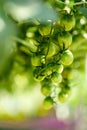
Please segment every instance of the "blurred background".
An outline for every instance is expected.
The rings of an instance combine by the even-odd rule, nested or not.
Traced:
[[[87,40],[87,24],[85,28],[83,27],[86,22],[86,18],[82,17],[77,18],[77,23],[75,28],[73,32],[73,40],[74,38],[73,44],[71,48],[76,57],[77,55],[77,50],[79,44],[84,44],[85,51],[82,52],[81,47],[78,51],[79,51],[78,56],[84,54],[84,57],[81,57],[81,61],[77,60],[74,65],[77,67],[80,66],[79,69],[80,70],[74,69],[73,74],[72,74],[74,78],[72,82],[73,86],[72,93],[68,101],[63,104],[58,102],[52,109],[48,111],[43,109],[43,101],[44,97],[40,91],[40,84],[34,81],[33,74],[33,69],[30,62],[30,54],[29,50],[25,49],[25,47],[21,47],[20,49],[27,53],[26,54],[19,52],[20,41],[23,45],[25,42],[18,37],[25,38],[25,31],[27,27],[27,23],[32,22],[32,18],[34,23],[38,25],[38,22],[34,20],[37,19],[42,23],[48,19],[54,21],[58,19],[59,15],[55,10],[49,3],[53,4],[53,1],[33,0],[24,0],[26,1],[20,0],[0,0],[0,130],[86,130],[87,128],[87,72],[87,44],[86,46]],[[27,29],[26,35],[30,37],[31,35]],[[85,17],[87,13],[87,10],[81,9],[85,13]],[[80,33],[76,32],[76,31],[80,30]]]

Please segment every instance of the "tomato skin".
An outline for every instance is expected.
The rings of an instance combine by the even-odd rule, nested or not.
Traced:
[[[51,109],[54,103],[53,99],[49,96],[45,98],[43,102],[43,105],[46,110],[47,110]]]
[[[60,74],[63,72],[63,68],[64,68],[62,64],[57,64],[53,66],[53,72],[56,72]]]
[[[71,88],[69,86],[65,86],[62,91],[69,96],[71,95]]]
[[[46,75],[48,76],[52,74],[52,69],[53,71],[52,64],[48,64],[46,68]]]
[[[42,75],[40,74],[41,68],[42,67],[37,67],[33,72],[34,79],[35,81],[39,81],[39,82],[43,80],[44,80],[45,76],[46,75]]]
[[[39,75],[35,77],[34,76],[34,80],[39,82],[43,80],[44,80],[45,76],[43,75]]]
[[[69,80],[71,80],[73,77],[73,71],[69,69],[65,69],[62,74],[63,78]]]
[[[65,48],[65,49],[69,48],[70,44],[71,46],[72,40],[72,35],[68,32],[64,32],[58,35],[58,43],[61,48]]]
[[[51,94],[51,85],[46,83],[45,84],[41,86],[41,91],[43,95],[48,96]]]
[[[40,27],[39,29],[39,33],[43,36],[49,35],[51,30],[51,26],[45,26],[47,25]]]
[[[37,54],[39,55],[34,54],[31,58],[31,64],[34,66],[41,66],[43,62],[44,64],[45,62],[45,56],[43,55]]]
[[[53,83],[60,83],[62,80],[62,78],[61,74],[56,73],[58,72],[53,72],[51,76],[51,79]]]
[[[31,52],[37,52],[38,47],[36,47],[40,44],[38,42],[33,39],[26,38],[28,39],[26,39],[27,45],[27,46]]]
[[[60,61],[63,65],[67,66],[71,64],[72,64],[72,63],[74,59],[72,52],[69,50],[65,50],[62,54]]]
[[[60,103],[65,103],[68,99],[69,95],[64,93],[64,92],[61,91],[58,95],[58,101],[62,102]]]
[[[46,21],[45,24],[39,26],[39,33],[43,36],[51,35],[50,34],[52,26],[52,21]]]
[[[31,58],[31,64],[34,66],[41,66],[40,57],[39,57],[35,55],[34,54]]]
[[[51,82],[52,84],[51,79],[45,78],[42,82],[41,80],[41,84],[42,86],[46,84],[51,84]]]
[[[33,26],[31,27],[29,27],[26,32],[26,36],[29,38],[33,38],[35,35],[36,30],[37,32],[37,27]]]
[[[64,14],[61,18],[60,22],[63,27],[64,27],[65,31],[69,31],[73,28],[74,28],[76,22],[75,19],[74,15]]]
[[[51,42],[49,45],[49,50],[47,56],[48,58],[53,56],[56,52],[56,48],[54,43]]]

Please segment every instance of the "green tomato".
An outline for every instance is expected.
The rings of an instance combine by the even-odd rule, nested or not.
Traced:
[[[65,69],[62,74],[63,78],[66,79],[71,80],[73,77],[73,71],[69,69]]]
[[[62,90],[64,94],[68,95],[69,97],[71,94],[71,88],[69,86],[65,86]]]
[[[29,27],[26,32],[26,36],[29,38],[31,38],[35,36],[35,32],[37,31],[37,27],[33,26],[31,27]]]
[[[39,55],[34,54],[31,58],[31,64],[34,66],[41,66],[43,62],[45,65],[45,56],[43,55],[37,54]]]
[[[52,42],[49,43],[48,55],[47,53],[47,58],[49,58],[56,54],[57,53],[57,49],[56,45]]]
[[[51,79],[47,78],[46,78],[42,81],[41,82],[42,87],[44,85],[49,85],[47,84],[51,85]]]
[[[62,81],[62,77],[61,74],[57,73],[58,72],[53,72],[51,76],[51,79],[53,83],[60,83]]]
[[[72,64],[74,58],[72,52],[69,50],[65,50],[62,54],[60,61],[63,65],[68,65]]]
[[[64,68],[62,64],[57,64],[53,66],[53,71],[59,73],[59,74],[63,72],[63,68]]]
[[[65,31],[70,31],[73,27],[74,29],[75,23],[75,19],[74,15],[66,14],[64,14],[61,18],[60,23],[65,29]]]
[[[43,36],[49,35],[51,31],[52,22],[51,21],[47,21],[45,25],[41,25],[39,28],[39,33]]]
[[[52,74],[52,66],[53,65],[49,64],[47,66],[46,65],[42,71],[42,74],[46,76],[48,76]]]
[[[46,75],[43,75],[39,72],[41,71],[41,67],[36,67],[36,69],[34,69],[33,73],[34,79],[35,81],[39,81],[39,82],[43,80],[44,80],[45,76]]]
[[[36,75],[38,76],[34,77],[34,80],[39,82],[43,80],[44,80],[45,76],[43,75]]]
[[[65,103],[68,99],[69,95],[64,93],[64,92],[61,91],[58,95],[58,101],[62,102],[60,103]]]
[[[65,32],[63,33],[58,35],[58,41],[61,48],[63,48],[63,47],[67,49],[71,44],[72,42],[72,36],[69,32]]]
[[[31,58],[31,64],[34,66],[41,66],[40,56],[39,55],[35,55],[35,53]]]
[[[27,44],[26,45],[29,49],[31,52],[37,52],[38,47],[36,47],[40,44],[38,42],[33,39],[29,39],[27,38],[26,40]]]
[[[42,85],[41,87],[41,91],[43,95],[47,96],[51,94],[51,85],[46,83],[47,84]]]
[[[57,53],[58,53],[58,49],[59,49],[57,45],[56,45],[52,42],[48,43],[50,42],[46,42],[42,44],[41,49],[42,54],[46,55],[46,58],[50,58]]]
[[[47,110],[51,109],[54,103],[53,99],[49,96],[45,98],[43,102],[43,105],[46,110]]]
[[[46,68],[46,75],[48,76],[52,74],[52,64],[48,64]]]
[[[41,63],[45,64],[46,62],[46,60],[45,55],[39,55],[41,56],[40,61],[41,59]]]

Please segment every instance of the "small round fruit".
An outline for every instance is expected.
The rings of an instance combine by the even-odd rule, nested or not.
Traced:
[[[29,38],[31,38],[35,36],[35,32],[37,31],[37,27],[31,26],[33,27],[29,27],[26,32],[26,36]]]
[[[31,64],[34,66],[41,66],[40,56],[38,55],[33,55],[31,58]]]
[[[52,83],[51,80],[52,79],[46,78],[42,81],[41,80],[41,84],[42,86],[47,84],[47,85]]]
[[[51,109],[54,103],[53,99],[49,96],[45,98],[43,102],[43,105],[46,110],[47,110]]]
[[[53,83],[60,83],[62,81],[62,77],[61,74],[57,73],[58,72],[53,72],[51,76],[51,79]]]
[[[39,28],[39,31],[42,36],[47,35],[49,35],[51,30],[51,27],[49,26],[43,26]]]
[[[41,69],[41,67],[36,67],[36,70],[35,68],[33,72],[34,80],[37,81],[42,81],[45,77],[45,75],[41,75],[40,73]]]
[[[61,103],[65,103],[68,99],[69,95],[64,93],[65,92],[60,92],[58,95],[58,99]]]
[[[62,73],[64,68],[62,64],[57,64],[53,66],[53,71],[59,73],[59,74]]]
[[[52,42],[50,42],[49,44],[48,55],[47,53],[47,58],[49,58],[56,54],[57,52],[56,53],[57,50],[56,45]]]
[[[40,71],[41,69],[41,67],[36,67],[33,71],[33,76],[36,77]]]
[[[71,95],[71,88],[69,86],[65,86],[62,91],[65,92],[63,93],[69,96]]]
[[[46,75],[48,76],[52,74],[52,64],[48,64],[46,68]]]
[[[72,35],[68,32],[63,32],[63,33],[58,35],[58,41],[61,48],[65,48],[66,49],[71,45],[72,41]]]
[[[43,95],[48,96],[51,94],[51,85],[49,84],[45,84],[41,86],[41,91]]]
[[[46,24],[40,26],[39,29],[39,33],[43,36],[49,35],[51,31],[52,23],[52,21],[47,21]]]
[[[26,38],[28,39],[26,39],[27,45],[26,46],[28,47],[31,52],[37,52],[38,47],[36,46],[40,44],[39,43],[33,39]]]
[[[44,80],[45,76],[43,75],[36,75],[38,76],[34,77],[35,81],[41,82],[40,81]]]
[[[41,63],[45,64],[46,62],[46,60],[45,55],[42,55],[40,59],[41,61]]]
[[[44,65],[45,63],[45,56],[43,55],[37,54],[39,55],[34,54],[31,58],[31,64],[34,66],[41,66],[43,62]]]
[[[62,55],[60,61],[63,65],[67,65],[67,66],[71,64],[72,64],[74,58],[72,52],[69,50],[65,50]]]
[[[73,71],[69,69],[65,69],[62,74],[63,78],[66,79],[71,80],[73,77]]]
[[[70,31],[73,27],[74,29],[75,23],[75,19],[74,15],[66,14],[64,14],[61,18],[60,22],[61,24],[65,29],[65,31]]]

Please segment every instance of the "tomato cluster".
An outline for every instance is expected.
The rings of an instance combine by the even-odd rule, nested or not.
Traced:
[[[61,3],[58,5],[59,7],[59,10],[57,10],[59,15],[59,18],[55,21],[49,20],[49,19],[43,23],[42,23],[38,20],[33,20],[32,25],[32,26],[28,24],[28,28],[26,25],[26,33],[24,37],[26,37],[25,40],[27,42],[27,46],[28,50],[25,52],[31,55],[31,64],[33,67],[33,74],[34,80],[40,82],[41,86],[41,92],[45,97],[43,104],[45,108],[46,109],[50,109],[55,103],[59,102],[63,103],[67,101],[71,93],[71,89],[70,82],[72,79],[72,68],[76,68],[77,69],[79,65],[77,64],[79,56],[81,60],[81,55],[77,54],[80,52],[75,49],[78,48],[80,41],[79,43],[78,39],[82,39],[80,40],[83,41],[82,32],[81,33],[82,28],[85,28],[84,24],[83,27],[80,22],[80,21],[83,16],[83,15],[78,12],[80,11],[73,10],[73,7],[70,7],[70,10],[66,9],[69,7],[67,5],[63,4],[64,2],[62,4],[63,6],[59,6],[60,5],[61,5]],[[86,18],[82,19],[85,20],[85,19]],[[86,30],[87,28],[86,29],[83,30]],[[74,53],[74,57],[73,55]],[[74,60],[74,64],[73,62]]]
[[[62,73],[65,67],[71,65],[73,61],[73,55],[71,51],[69,50],[70,46],[72,43],[72,34],[69,32],[74,28],[75,24],[75,19],[74,14],[62,14],[60,17],[60,19],[54,22],[53,22],[50,20],[49,19],[46,23],[42,24],[39,23],[36,27],[29,28],[26,33],[27,39],[27,41],[29,41],[30,50],[33,52],[31,58],[31,63],[33,67],[34,65],[33,75],[35,80],[40,82],[41,84],[41,91],[44,96],[46,96],[46,98],[44,100],[44,105],[46,109],[48,109],[52,107],[56,102],[55,100],[57,96],[58,101],[63,102],[61,103],[65,102],[69,94],[70,88],[67,84],[67,88],[64,84],[65,80],[63,77]],[[61,86],[62,83],[63,87],[64,88],[59,87],[60,89],[60,91],[56,94],[53,97],[52,94],[55,91],[56,87]],[[38,34],[38,38],[36,38],[35,35],[35,31],[37,36]],[[68,19],[69,17],[69,21],[68,23]],[[35,37],[35,39],[33,38]]]

